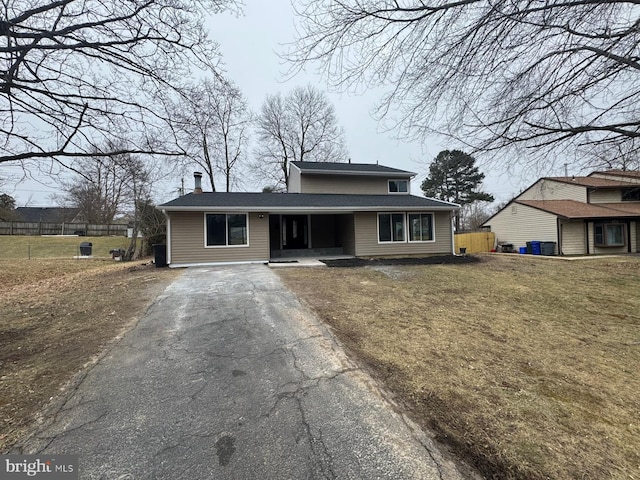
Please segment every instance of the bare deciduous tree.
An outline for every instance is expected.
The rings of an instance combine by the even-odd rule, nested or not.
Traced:
[[[144,217],[148,215],[148,206],[152,205],[151,194],[153,184],[157,179],[150,161],[141,156],[128,153],[113,155],[109,152],[127,150],[127,146],[113,142],[107,142],[100,148],[95,149],[92,157],[76,159],[69,167],[76,175],[62,186],[67,192],[63,199],[66,204],[79,208],[86,221],[92,223],[110,223],[119,214],[128,216],[133,230],[131,240],[123,258],[128,261],[141,256],[143,246],[138,241],[138,233],[145,230]]]
[[[617,146],[630,145],[635,152],[640,134],[640,64],[638,60],[640,13],[635,1],[495,1],[341,0],[330,2],[302,0],[297,10],[301,20],[301,34],[287,56],[296,68],[319,61],[330,81],[339,87],[384,86],[390,88],[379,108],[380,116],[394,117],[401,134],[419,139],[433,132],[452,136],[477,151],[508,151],[520,147],[529,147],[527,153],[537,162],[553,163],[558,154],[573,155],[577,147],[583,153],[596,145],[610,146],[612,155]]]
[[[215,80],[208,79],[195,86],[183,89],[184,96],[176,108],[175,122],[179,132],[180,142],[187,153],[187,161],[196,163],[205,173],[209,179],[213,191],[216,191],[215,178],[218,173],[224,178],[226,191],[231,191],[233,185],[238,183],[239,179],[238,171],[245,156],[249,137],[248,132],[251,120],[251,115],[246,100],[236,85],[218,76]]]
[[[103,156],[97,149],[92,157],[76,161],[74,169],[77,173],[69,179],[60,181],[62,189],[66,192],[62,197],[63,203],[80,209],[80,214],[84,220],[90,223],[105,224],[112,223],[116,215],[120,213],[126,192],[126,179],[123,173],[123,165],[130,160],[130,156],[126,154]],[[113,150],[117,147],[109,145],[106,150]]]
[[[187,75],[191,66],[212,69],[218,57],[216,45],[209,42],[203,25],[207,15],[238,7],[238,0],[134,0],[130,1],[74,0],[41,1],[37,0],[0,0],[3,7],[0,22],[2,74],[0,78],[0,162],[32,159],[94,156],[95,147],[118,135],[122,141],[113,143],[123,149],[104,152],[107,156],[128,153],[158,153],[174,155],[178,153],[169,116],[162,104],[169,91]]]
[[[263,104],[257,119],[258,146],[255,151],[254,171],[263,179],[267,179],[277,189],[284,189],[288,184],[288,170],[290,161],[339,162],[347,159],[343,128],[339,127],[334,107],[320,90],[310,85],[305,87],[298,87],[285,96],[281,94],[269,95]]]

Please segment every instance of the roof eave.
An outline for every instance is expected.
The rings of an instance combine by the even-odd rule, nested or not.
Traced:
[[[407,177],[414,178],[418,173],[408,171],[388,172],[345,171],[343,170],[310,170],[301,170],[301,175],[332,175],[355,176],[372,176],[394,178],[403,178]]]
[[[365,212],[396,211],[422,211],[426,210],[431,211],[450,211],[459,210],[460,206],[422,206],[418,205],[400,206],[349,206],[327,207],[291,206],[286,207],[274,206],[217,206],[213,205],[201,206],[167,206],[161,205],[157,207],[163,211],[172,212],[184,211],[185,212],[212,212],[216,211],[233,212],[283,213],[292,212],[317,213],[342,213]]]

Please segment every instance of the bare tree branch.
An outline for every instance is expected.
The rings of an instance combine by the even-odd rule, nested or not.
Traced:
[[[476,151],[506,152],[525,147],[533,162],[552,164],[556,154],[573,150],[585,153],[596,143],[636,145],[635,139],[640,135],[640,10],[637,1],[567,0],[550,1],[468,0],[453,1],[441,0],[339,0],[328,2],[299,0],[297,10],[301,26],[298,38],[286,56],[292,63],[292,72],[311,63],[319,65],[331,84],[337,88],[361,89],[376,86],[387,87],[388,93],[379,103],[378,114],[409,139],[422,139],[433,132],[453,138]]]
[[[216,45],[207,38],[204,23],[208,15],[230,10],[238,11],[241,0],[62,0],[43,2],[39,0],[0,0],[0,135],[0,163],[25,159],[91,156],[97,145],[125,145],[126,153],[119,150],[104,154],[140,153],[182,155],[171,121],[172,112],[167,110],[168,99],[193,68],[215,70],[219,56]]]
[[[175,114],[173,120],[179,133],[179,141],[186,154],[184,168],[190,168],[194,163],[206,173],[214,192],[216,190],[214,177],[219,174],[223,175],[226,192],[231,191],[233,186],[239,183],[242,161],[246,158],[248,145],[248,130],[251,120],[251,114],[246,100],[236,85],[220,76],[213,79],[207,79],[194,86],[183,88],[183,96],[174,108]]]
[[[284,97],[280,94],[267,96],[256,121],[258,137],[258,145],[255,151],[254,173],[262,180],[267,179],[272,183],[268,186],[283,189],[288,185],[289,162],[294,161],[335,162],[346,161],[347,157],[343,129],[339,127],[334,107],[321,91],[310,85],[305,87],[297,87]]]

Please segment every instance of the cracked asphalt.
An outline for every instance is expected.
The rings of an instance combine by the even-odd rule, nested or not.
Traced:
[[[68,394],[57,402],[38,431],[21,447],[22,453],[77,454],[80,458],[80,478],[85,479],[424,479],[465,479],[454,461],[442,454],[432,439],[401,414],[366,374],[349,361],[324,325],[311,314],[265,265],[188,269],[162,293],[134,328],[80,378]]]

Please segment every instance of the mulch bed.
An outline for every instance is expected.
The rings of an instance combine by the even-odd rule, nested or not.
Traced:
[[[360,258],[329,260],[320,260],[330,267],[360,267],[386,265],[418,265],[441,264],[458,264],[475,263],[480,262],[480,258],[472,255],[439,255],[435,256],[398,258]]]

